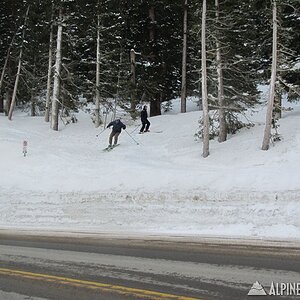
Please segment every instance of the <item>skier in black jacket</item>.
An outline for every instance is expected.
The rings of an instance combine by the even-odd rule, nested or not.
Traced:
[[[148,119],[147,120],[148,116],[147,112],[147,108],[146,104],[143,108],[143,110],[141,112],[141,118],[142,126],[140,130],[140,133],[147,132],[149,132],[150,123]],[[145,132],[144,130],[145,128]]]
[[[112,147],[112,142],[114,136],[114,146],[116,146],[118,141],[118,137],[120,134],[122,129],[126,130],[126,125],[122,123],[120,119],[115,119],[117,120],[111,122],[107,125],[107,129],[108,128],[112,126],[112,131],[109,137],[109,147]]]

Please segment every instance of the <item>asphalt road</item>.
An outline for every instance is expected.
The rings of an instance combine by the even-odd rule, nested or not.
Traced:
[[[200,299],[261,299],[261,297],[246,296],[255,281],[259,281],[268,293],[272,281],[280,283],[300,282],[300,250],[297,246],[274,243],[267,243],[252,245],[228,241],[198,240],[193,242],[177,239],[162,240],[162,239],[112,238],[97,236],[81,237],[30,236],[0,233],[0,300],[46,299],[65,300],[102,299],[106,300],[123,299],[179,299],[183,300]],[[299,299],[300,297],[282,297],[280,299]],[[268,296],[262,299],[279,299],[279,297]]]

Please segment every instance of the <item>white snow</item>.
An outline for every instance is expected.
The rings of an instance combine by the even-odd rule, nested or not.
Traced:
[[[0,113],[0,204],[0,229],[56,230],[87,232],[106,232],[181,235],[202,235],[236,237],[300,239],[300,125],[300,106],[294,104],[293,112],[285,112],[281,121],[279,131],[283,138],[267,151],[260,150],[264,127],[264,108],[258,107],[256,112],[246,117],[256,125],[250,129],[243,129],[223,143],[211,141],[209,158],[202,158],[202,142],[195,141],[194,134],[198,128],[198,120],[201,113],[193,98],[188,100],[188,113],[179,114],[179,99],[173,101],[173,110],[161,116],[150,118],[151,132],[139,136],[139,120],[133,122],[126,117],[122,119],[127,125],[127,131],[139,144],[138,146],[126,132],[122,132],[119,139],[120,146],[110,152],[102,152],[108,143],[109,129],[96,138],[102,128],[95,129],[89,115],[82,112],[77,115],[79,122],[65,126],[61,123],[59,132],[52,131],[42,117],[30,117],[23,113],[15,114],[11,122]],[[22,153],[24,140],[28,141],[28,152],[25,158]]]
[[[299,70],[300,68],[300,62],[297,62],[292,69],[293,70]]]
[[[44,298],[31,297],[26,295],[25,295],[9,292],[0,291],[0,299],[18,300],[48,300]]]

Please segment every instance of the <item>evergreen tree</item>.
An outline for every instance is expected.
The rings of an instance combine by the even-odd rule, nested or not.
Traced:
[[[300,34],[299,32],[300,28],[300,5],[299,1],[278,1],[278,31],[279,48],[278,51],[278,87],[276,91],[276,102],[275,113],[277,118],[281,117],[282,105],[282,97],[287,91],[288,100],[292,101],[300,98],[300,68],[296,67],[300,60],[300,48],[299,44]]]
[[[49,55],[49,40],[52,6],[54,2],[54,45],[56,40],[58,9],[62,7],[64,11],[62,55],[60,80],[61,88],[58,98],[59,110],[76,110],[86,103],[80,100],[85,98],[89,102],[94,102],[98,93],[100,101],[102,113],[107,110],[115,111],[116,103],[135,116],[140,102],[149,100],[151,115],[160,114],[161,104],[180,95],[181,89],[183,22],[183,1],[161,0],[157,1],[147,0],[87,0],[23,0],[9,1],[5,0],[0,9],[0,53],[1,72],[8,56],[0,93],[0,110],[3,109],[3,99],[11,99],[18,66],[18,59],[22,42],[22,32],[26,8],[30,5],[22,56],[21,74],[16,95],[17,104],[30,105],[32,114],[45,109]],[[226,124],[219,127],[227,129],[221,140],[226,140],[226,133],[233,133],[244,124],[239,121],[238,114],[258,103],[258,83],[268,83],[270,76],[272,41],[270,0],[234,1],[218,0],[218,18],[214,3],[208,1],[207,22],[207,85],[209,109],[219,113],[220,125],[225,116]],[[276,107],[281,108],[280,100],[286,91],[289,100],[299,100],[299,31],[299,1],[295,0],[282,1],[278,0],[278,76],[276,84]],[[201,24],[202,1],[188,0],[187,53],[187,73],[186,92],[188,96],[200,94],[201,78],[201,40],[200,36]],[[99,70],[99,84],[96,86],[97,28],[100,36],[99,51],[100,55]],[[135,50],[135,82],[131,81],[130,49]],[[223,84],[223,102],[219,101],[220,77]],[[100,23],[98,27],[98,15]]]
[[[24,15],[26,9],[23,9],[22,2],[21,0],[17,1],[13,1],[3,0],[0,9],[0,54],[0,62],[1,74],[3,74],[3,78],[1,82],[0,99],[0,109],[5,111],[6,114],[8,114],[11,99],[15,80],[15,69],[17,65],[16,58],[19,54],[18,47],[20,45],[21,25],[24,21]],[[4,100],[6,100],[6,105],[4,105]]]
[[[226,133],[235,133],[240,127],[244,126],[239,119],[237,114],[243,112],[245,109],[253,107],[258,101],[257,80],[257,67],[258,61],[254,50],[256,45],[256,40],[249,39],[249,34],[250,29],[255,33],[259,28],[253,30],[254,26],[252,22],[254,19],[252,16],[253,3],[250,5],[248,1],[231,2],[223,1],[219,1],[218,6],[210,7],[207,13],[207,28],[208,32],[207,45],[207,82],[209,107],[213,110],[218,110],[219,117],[216,119],[224,120],[224,117],[220,118],[220,114],[225,115],[226,124],[222,125],[220,129],[225,128],[227,132],[222,131],[222,136],[221,141],[226,140]],[[196,66],[190,68],[196,70],[199,65],[199,59],[190,62]],[[199,35],[200,29],[200,24],[194,27],[193,32]],[[199,81],[197,77],[193,77],[196,84],[193,89],[197,91],[197,86]],[[196,57],[197,51],[193,49],[194,53],[191,57]],[[220,90],[222,90],[222,102],[220,103]],[[195,10],[198,17],[202,10]],[[222,71],[222,82],[220,82],[220,71]],[[212,136],[220,133],[218,132],[212,132]],[[200,47],[199,42],[195,46]],[[219,55],[222,51],[222,56]]]

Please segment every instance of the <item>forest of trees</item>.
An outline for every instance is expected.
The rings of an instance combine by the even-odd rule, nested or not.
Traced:
[[[106,0],[3,0],[0,9],[0,68],[1,72],[0,91],[0,110],[13,120],[13,110],[16,105],[29,108],[32,116],[45,114],[45,121],[51,121],[51,128],[58,131],[58,115],[79,109],[89,103],[93,105],[94,122],[97,127],[101,124],[102,111],[113,110],[116,102],[136,118],[139,103],[146,101],[150,102],[150,116],[161,115],[162,104],[168,108],[168,101],[181,96],[181,112],[186,112],[186,96],[198,96],[200,109],[203,104],[202,133],[206,140],[217,135],[220,142],[225,141],[228,133],[233,133],[243,126],[237,114],[259,103],[258,84],[274,84],[269,103],[269,115],[266,122],[274,124],[281,114],[281,99],[285,93],[290,101],[300,100],[300,1],[294,0]],[[213,124],[218,124],[216,132],[208,128]],[[270,134],[266,128],[266,140],[270,141]],[[208,156],[208,147],[202,154]],[[261,148],[268,149],[268,142]]]

